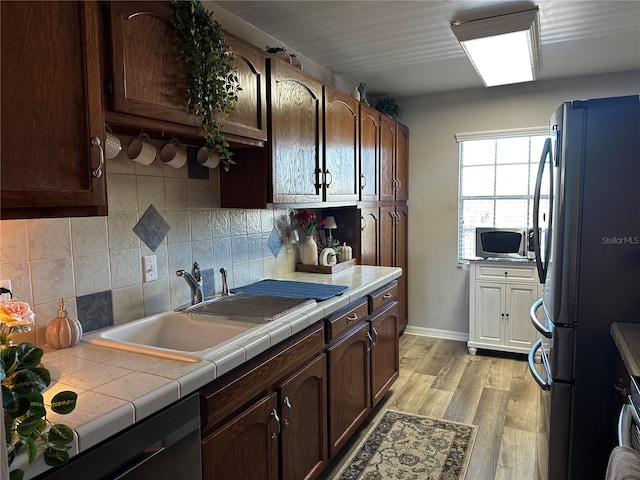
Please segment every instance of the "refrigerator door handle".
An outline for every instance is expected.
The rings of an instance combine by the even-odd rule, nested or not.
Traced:
[[[539,298],[531,307],[529,313],[531,322],[538,332],[542,334],[546,338],[552,338],[552,330],[549,328],[541,324],[538,319],[536,314],[538,309],[543,305],[543,298]]]
[[[528,359],[529,369],[534,379],[542,389],[548,392],[551,388],[552,381],[547,357],[542,347],[542,339],[538,339],[531,348],[528,354]],[[547,379],[545,380],[540,374],[535,366],[534,358],[538,350],[541,350],[542,365],[544,366]]]
[[[547,247],[545,250],[545,258],[543,263],[541,256],[540,228],[539,219],[542,182],[545,166],[549,157],[550,188],[553,189],[553,171],[551,155],[552,155],[552,147],[551,138],[547,138],[545,141],[538,169],[534,193],[533,214],[533,242],[537,271],[541,283],[545,284],[550,254],[549,242],[547,242]],[[550,228],[552,224],[552,205],[553,199],[550,191],[549,206],[549,217],[548,224]],[[548,239],[550,231],[546,234]]]

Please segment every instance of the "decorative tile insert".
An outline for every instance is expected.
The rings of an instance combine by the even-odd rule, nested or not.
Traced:
[[[150,205],[134,227],[133,230],[136,234],[145,244],[151,251],[155,252],[158,247],[162,242],[170,229],[169,225],[153,205]]]
[[[201,276],[203,283],[203,292],[205,297],[214,295],[215,291],[215,269],[206,269],[201,271]]]
[[[278,230],[274,227],[272,230],[267,242],[267,246],[269,250],[276,259],[279,253],[283,243],[281,236]]]
[[[78,319],[82,325],[84,333],[111,326],[113,326],[114,322],[112,303],[112,293],[111,290],[77,297],[76,302],[78,315]]]

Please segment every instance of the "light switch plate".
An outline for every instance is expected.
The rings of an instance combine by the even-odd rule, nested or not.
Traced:
[[[151,255],[142,257],[143,277],[143,282],[145,283],[157,280],[157,260],[156,255]]]

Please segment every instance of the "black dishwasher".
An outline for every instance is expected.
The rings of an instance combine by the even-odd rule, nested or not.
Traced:
[[[38,480],[150,480],[202,480],[200,434],[199,396],[195,394],[177,402],[119,434],[72,458],[67,465],[48,471],[37,477]]]

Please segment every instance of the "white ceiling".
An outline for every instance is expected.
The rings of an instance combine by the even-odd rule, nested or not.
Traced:
[[[454,1],[448,0],[396,1],[215,1],[221,7],[282,42],[290,52],[296,52],[318,63],[352,84],[366,82],[368,94],[401,97],[480,87],[482,83],[465,56],[449,25],[454,19],[473,18],[476,12],[487,14],[533,6],[531,2],[507,2],[476,0]],[[539,81],[569,77],[640,69],[640,1],[538,0],[543,65]]]

